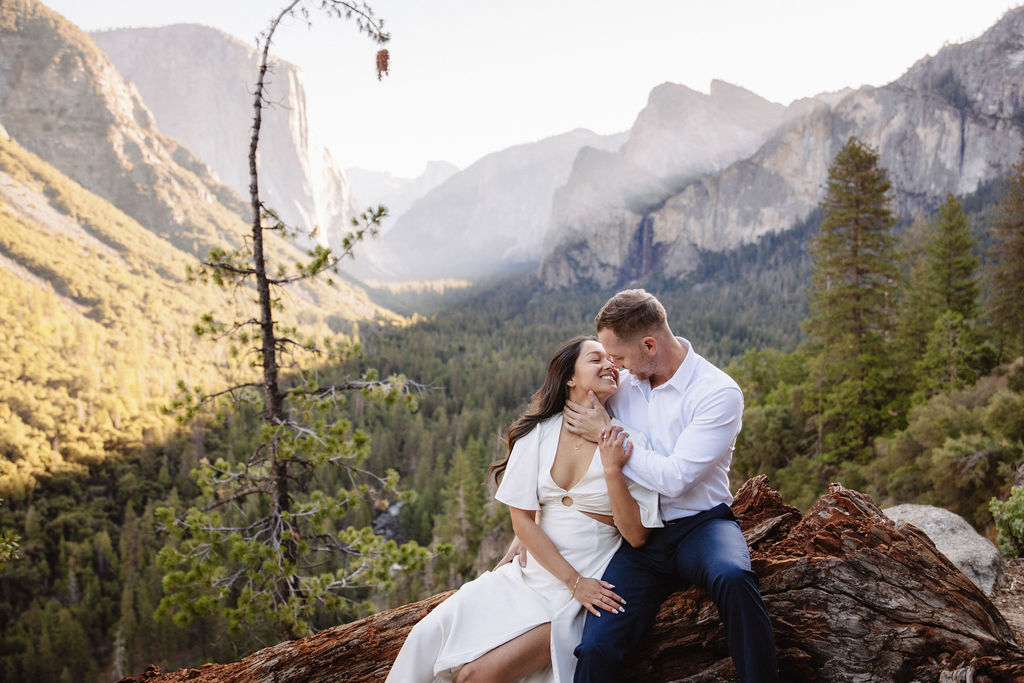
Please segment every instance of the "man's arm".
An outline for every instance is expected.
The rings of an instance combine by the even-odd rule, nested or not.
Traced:
[[[698,409],[697,414],[677,439],[671,453],[663,454],[650,449],[635,447],[631,456],[623,468],[623,473],[637,483],[670,498],[680,497],[690,485],[700,480],[715,466],[731,456],[735,439],[741,424],[743,405],[742,393],[738,389],[730,387],[721,389],[704,400]]]

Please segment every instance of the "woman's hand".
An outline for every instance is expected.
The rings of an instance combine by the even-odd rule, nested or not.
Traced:
[[[585,577],[580,577],[572,593],[574,598],[590,612],[596,616],[601,616],[597,609],[602,609],[610,613],[620,613],[624,611],[625,600],[612,591],[614,585],[602,580]]]
[[[518,558],[521,567],[525,567],[527,563],[527,551],[518,537],[514,536],[507,551],[494,567],[493,570],[496,570],[503,565],[511,562]]]
[[[633,451],[633,444],[628,439],[628,433],[619,426],[612,426],[601,432],[599,443],[602,464],[605,470],[621,471],[624,466],[629,460]]]

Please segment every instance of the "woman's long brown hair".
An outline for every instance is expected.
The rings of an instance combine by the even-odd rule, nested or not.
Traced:
[[[492,464],[487,475],[496,482],[506,468],[515,442],[530,432],[536,425],[552,416],[562,412],[568,395],[567,383],[573,376],[581,345],[585,341],[595,339],[590,336],[578,336],[562,344],[550,359],[543,384],[532,396],[526,411],[507,430],[508,453],[504,459]]]

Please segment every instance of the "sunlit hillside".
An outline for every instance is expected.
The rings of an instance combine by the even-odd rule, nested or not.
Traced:
[[[0,323],[0,433],[2,492],[8,498],[18,499],[40,473],[79,467],[102,456],[112,445],[159,439],[172,423],[159,409],[168,404],[179,380],[212,388],[239,369],[226,345],[197,339],[191,328],[202,313],[215,312],[223,319],[249,318],[251,296],[242,290],[232,298],[216,288],[186,281],[186,268],[197,260],[158,237],[113,206],[90,193],[4,135],[0,137]],[[398,323],[401,319],[361,298],[320,283],[296,291],[284,321],[300,322],[308,333],[330,333],[330,327],[352,329],[352,320],[371,318]],[[277,253],[297,259],[301,255],[278,244]]]

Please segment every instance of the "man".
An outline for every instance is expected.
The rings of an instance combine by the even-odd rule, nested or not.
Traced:
[[[686,584],[702,585],[717,606],[725,627],[728,646],[741,681],[778,681],[773,631],[751,567],[748,548],[732,512],[728,476],[735,441],[741,425],[743,398],[738,385],[725,373],[697,354],[687,340],[673,336],[660,301],[640,288],[617,293],[604,306],[595,318],[599,341],[623,372],[618,391],[607,404],[618,419],[649,436],[652,450],[615,444],[616,460],[627,477],[659,493],[664,528],[654,530],[640,549],[623,543],[602,577],[625,599],[625,611],[596,618],[588,614],[582,641],[575,651],[578,661],[576,682],[617,681],[622,660],[636,645],[668,594]],[[564,415],[571,432],[600,443],[616,437],[607,414],[596,400],[590,406],[568,403]]]

